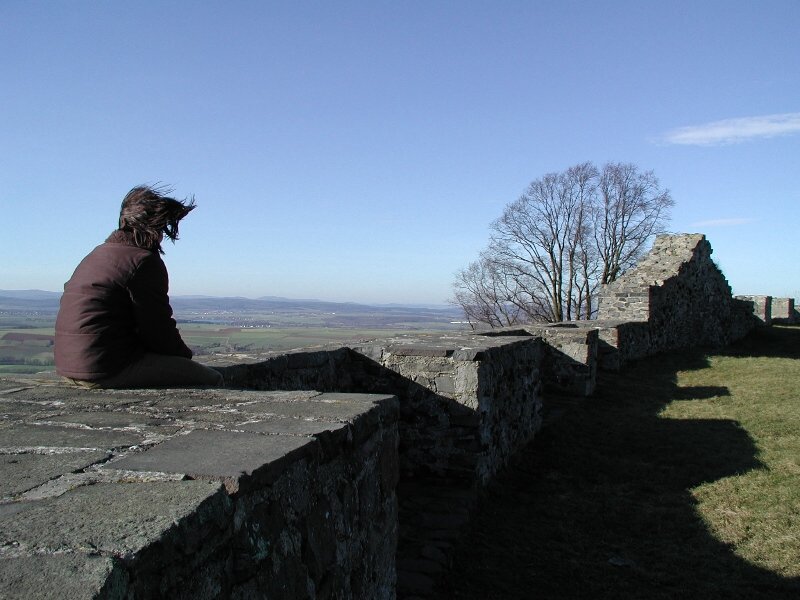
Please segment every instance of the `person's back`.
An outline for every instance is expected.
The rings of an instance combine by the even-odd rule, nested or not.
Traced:
[[[191,361],[192,353],[181,338],[169,303],[167,270],[160,256],[163,236],[176,241],[179,221],[194,208],[194,202],[184,203],[165,196],[163,191],[142,186],[132,189],[123,202],[120,218],[120,228],[82,260],[70,280],[66,283],[56,324],[55,341],[55,364],[59,374],[87,387],[152,387],[198,385],[221,385],[222,377],[217,371]]]

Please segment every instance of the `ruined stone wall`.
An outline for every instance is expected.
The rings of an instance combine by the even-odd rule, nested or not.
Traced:
[[[397,558],[399,599],[431,594],[436,574],[446,569],[449,554],[475,506],[480,490],[514,453],[531,440],[542,423],[541,373],[546,350],[540,339],[528,335],[491,338],[477,334],[408,336],[378,340],[353,348],[301,352],[223,369],[228,384],[255,389],[314,389],[332,391],[391,394],[399,399],[399,481],[397,491],[399,507],[399,536]]]
[[[649,322],[643,321],[605,321],[597,320],[593,326],[597,327],[599,340],[598,357],[598,367],[605,370],[619,370],[626,362],[650,355],[652,347]]]
[[[581,396],[590,396],[594,391],[597,380],[597,369],[599,362],[599,338],[597,329],[585,327],[585,322],[564,322],[545,325],[527,325],[497,328],[479,333],[488,337],[510,336],[531,336],[539,339],[543,344],[544,358],[540,371],[540,377],[544,391],[551,394],[565,394]]]
[[[80,391],[75,389],[20,387],[0,381],[0,587],[0,596],[12,598],[18,589],[37,597],[96,597],[417,599],[432,596],[436,576],[446,568],[450,551],[469,520],[480,490],[542,426],[544,394],[591,395],[601,368],[618,369],[628,361],[673,348],[724,344],[744,336],[757,322],[767,323],[773,313],[797,315],[792,302],[769,304],[764,297],[732,298],[727,281],[711,259],[711,248],[703,235],[660,236],[641,264],[602,291],[599,320],[512,328],[477,334],[418,335],[376,340],[351,348],[320,348],[273,355],[223,368],[227,390]]]
[[[616,320],[616,324],[606,326],[607,331],[600,333],[600,337],[619,352],[616,362],[621,364],[630,359],[671,349],[701,345],[721,346],[741,337],[754,325],[746,306],[732,297],[730,285],[711,258],[712,248],[703,234],[658,235],[649,254],[633,269],[602,289],[598,304],[598,325],[602,328],[604,322]],[[625,322],[645,322],[647,327],[623,333]],[[626,334],[636,334],[627,342]]]
[[[772,321],[772,307],[773,299],[771,296],[753,295],[737,295],[736,299],[749,307],[749,312],[757,318],[763,325],[770,325]]]
[[[292,353],[249,364],[233,365],[222,369],[228,385],[250,389],[300,389],[368,393],[390,393],[400,398],[401,472],[413,475],[421,472],[449,477],[464,477],[484,485],[503,464],[514,450],[531,439],[541,422],[540,374],[544,355],[542,341],[532,337],[494,339],[469,335],[428,336],[381,339],[359,347]]]
[[[800,316],[795,307],[795,302],[793,298],[772,298],[771,307],[771,318],[773,323],[792,324],[800,322]]]

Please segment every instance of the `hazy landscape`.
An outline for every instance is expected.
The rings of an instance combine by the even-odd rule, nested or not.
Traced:
[[[445,306],[434,307],[397,305],[368,305],[270,297],[252,299],[237,297],[180,296],[170,299],[183,337],[198,357],[211,354],[254,353],[285,350],[331,343],[342,343],[391,335],[403,332],[458,330],[466,327],[457,308]],[[0,290],[0,373],[32,373],[53,368],[53,345],[54,325],[61,293],[36,290]]]

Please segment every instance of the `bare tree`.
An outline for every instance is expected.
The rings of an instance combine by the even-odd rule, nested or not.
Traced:
[[[597,267],[596,253],[591,246],[591,218],[593,201],[596,191],[597,170],[591,163],[587,162],[570,168],[561,175],[565,204],[573,216],[570,225],[570,236],[567,247],[568,286],[562,297],[566,308],[563,317],[566,320],[589,318],[591,311],[591,296],[594,292],[593,275]]]
[[[477,261],[457,274],[452,302],[463,309],[471,324],[478,322],[494,327],[529,321],[556,321],[592,318],[595,312],[594,296],[599,285],[612,281],[635,262],[654,235],[662,231],[673,202],[667,190],[661,190],[652,172],[641,172],[632,164],[608,163],[601,172],[591,163],[585,162],[560,173],[550,173],[532,182],[520,198],[506,206],[502,216],[491,225],[492,232],[488,248]]]
[[[583,163],[560,173],[551,173],[531,183],[523,195],[516,201],[508,205],[500,219],[493,223],[489,254],[493,260],[503,265],[519,285],[527,291],[532,310],[524,311],[534,320],[559,321],[572,318],[581,312],[576,300],[586,286],[582,280],[583,270],[579,267],[579,258],[588,259],[592,254],[585,251],[597,170],[591,163]]]
[[[600,282],[604,284],[612,282],[622,273],[636,263],[655,234],[663,232],[674,202],[668,190],[662,190],[657,179],[652,171],[640,172],[635,165],[628,163],[610,163],[605,165],[599,178],[598,189],[599,196],[595,213],[594,234],[597,250],[603,266]]]
[[[511,299],[516,295],[515,282],[499,269],[497,264],[493,262],[484,254],[479,259],[457,273],[454,285],[454,299],[450,302],[461,307],[473,330],[476,323],[484,323],[493,327],[497,326],[512,325],[520,322],[521,309]]]

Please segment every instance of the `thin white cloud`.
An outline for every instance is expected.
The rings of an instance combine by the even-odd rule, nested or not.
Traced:
[[[699,125],[678,128],[666,133],[661,140],[670,144],[708,146],[738,143],[759,138],[768,138],[785,135],[800,133],[800,112],[796,112],[721,120]]]
[[[715,219],[691,223],[691,227],[721,227],[734,226],[748,224],[754,221],[756,219],[748,218],[723,218],[719,219]]]

